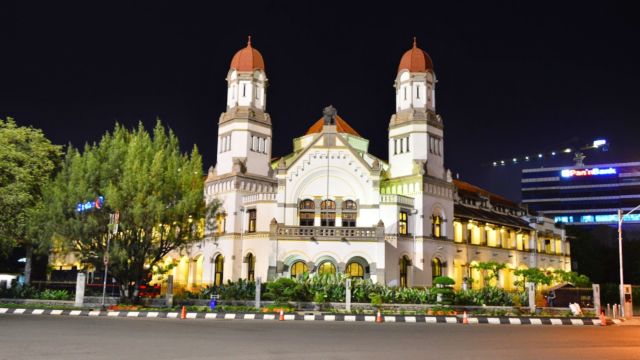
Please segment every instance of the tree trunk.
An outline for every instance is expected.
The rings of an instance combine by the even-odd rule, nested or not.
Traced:
[[[32,268],[32,263],[33,249],[31,245],[27,243],[26,248],[25,262],[24,277],[24,284],[26,285],[30,284]]]

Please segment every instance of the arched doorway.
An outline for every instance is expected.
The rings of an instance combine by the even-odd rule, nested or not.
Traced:
[[[324,261],[318,266],[317,273],[320,275],[331,274],[335,274],[336,272],[336,268],[334,264],[332,262],[328,261]]]
[[[224,260],[224,256],[220,254],[215,257],[214,264],[214,284],[215,286],[219,286],[223,284],[223,278]]]
[[[399,265],[399,271],[400,275],[399,280],[399,286],[402,287],[407,287],[408,285],[408,268],[410,265],[410,260],[407,256],[403,256],[400,258]]]
[[[246,259],[247,267],[247,275],[246,279],[251,282],[255,281],[255,261],[256,261],[255,257],[252,253],[248,253],[245,258]]]
[[[437,277],[442,276],[442,262],[439,258],[435,257],[434,257],[431,262],[432,276],[432,281]]]
[[[308,268],[305,262],[300,260],[295,262],[290,266],[290,274],[291,278],[296,278],[302,276],[303,276],[304,273],[308,273]]]

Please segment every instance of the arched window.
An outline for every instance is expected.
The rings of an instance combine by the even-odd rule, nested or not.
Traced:
[[[215,273],[214,280],[214,284],[215,286],[219,286],[223,284],[223,277],[224,257],[220,254],[218,255],[217,255],[214,261]]]
[[[364,278],[364,267],[360,264],[356,262],[352,262],[347,265],[347,266],[345,270],[345,275],[346,275],[352,278]]]
[[[221,234],[225,232],[226,222],[226,214],[222,212],[217,214],[216,215],[216,233]]]
[[[434,238],[438,238],[442,237],[442,220],[440,216],[436,215],[435,214],[432,218],[432,233]]]
[[[315,204],[313,200],[308,199],[300,201],[299,206],[299,210],[300,226],[314,226],[315,208]]]
[[[404,256],[400,258],[399,267],[400,277],[399,282],[399,286],[402,287],[406,287],[408,284],[408,266],[410,265],[410,261],[408,257]]]
[[[432,259],[431,265],[432,271],[432,280],[439,276],[442,276],[442,263],[440,259],[436,257]]]
[[[325,200],[321,202],[321,226],[335,226],[335,217],[336,203],[331,200]]]
[[[298,261],[291,265],[290,270],[291,277],[294,278],[301,276],[305,273],[308,273],[308,268],[305,262],[303,261]]]
[[[246,257],[247,267],[247,281],[255,281],[255,257],[252,253],[248,253]]]
[[[335,274],[336,272],[336,268],[334,264],[329,261],[325,261],[319,265],[317,271],[319,275],[330,274]]]
[[[357,205],[355,201],[351,200],[347,200],[342,203],[342,227],[356,227],[357,209]]]

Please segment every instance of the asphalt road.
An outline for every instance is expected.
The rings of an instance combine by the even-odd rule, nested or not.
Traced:
[[[237,320],[229,321],[68,317],[64,316],[0,315],[0,360],[39,359],[154,359],[350,359],[490,359],[640,359],[640,326],[611,326],[607,327],[490,325],[361,323],[291,322]]]

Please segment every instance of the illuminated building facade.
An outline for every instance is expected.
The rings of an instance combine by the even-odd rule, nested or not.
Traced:
[[[640,203],[640,162],[628,162],[626,163],[617,163],[560,167],[522,169],[522,202],[528,205],[529,209],[543,215],[553,218],[556,222],[575,225],[617,224],[617,210],[629,211]],[[627,223],[640,223],[640,215],[634,213],[624,218]]]

